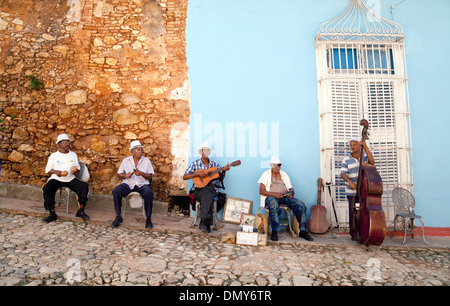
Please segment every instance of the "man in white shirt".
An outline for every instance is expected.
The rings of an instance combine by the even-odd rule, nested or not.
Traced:
[[[141,143],[137,140],[131,142],[130,146],[131,156],[125,158],[122,162],[118,170],[117,174],[119,178],[123,179],[122,183],[115,187],[112,193],[113,193],[114,205],[116,213],[116,217],[112,224],[113,227],[117,227],[123,220],[121,213],[122,202],[122,198],[134,191],[138,192],[144,200],[144,204],[146,213],[146,228],[152,228],[153,226],[151,220],[153,200],[153,193],[150,186],[150,181],[154,172],[152,165],[149,159],[143,156],[143,148]]]
[[[294,191],[289,177],[286,172],[280,170],[282,164],[278,157],[272,157],[270,163],[271,168],[262,174],[258,182],[260,184],[261,206],[265,206],[269,211],[269,217],[272,229],[271,240],[276,241],[279,239],[277,234],[281,227],[280,228],[279,216],[281,213],[280,205],[286,205],[292,210],[299,224],[300,230],[299,237],[309,241],[314,241],[308,234],[306,228],[306,206],[294,198]]]
[[[80,172],[80,167],[76,153],[70,151],[70,138],[65,134],[58,135],[56,143],[58,147],[58,151],[50,155],[46,167],[45,172],[51,175],[49,179],[43,188],[44,204],[45,209],[49,211],[50,215],[43,220],[48,223],[56,220],[57,216],[55,212],[55,195],[58,189],[62,187],[67,187],[78,195],[79,209],[76,214],[76,217],[80,217],[84,220],[90,219],[84,211],[84,209],[88,200],[88,184],[75,177]]]

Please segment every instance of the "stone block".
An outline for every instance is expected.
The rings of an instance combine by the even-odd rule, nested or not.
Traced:
[[[87,100],[87,92],[84,90],[80,90],[82,89],[73,91],[72,92],[65,95],[65,101],[67,105],[74,105],[85,104]]]

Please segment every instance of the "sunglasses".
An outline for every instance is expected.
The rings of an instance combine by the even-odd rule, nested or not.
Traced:
[[[271,164],[271,167],[275,168],[276,167],[280,167],[283,165],[280,163],[278,164]]]

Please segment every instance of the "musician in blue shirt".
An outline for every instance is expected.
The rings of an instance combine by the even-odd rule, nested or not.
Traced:
[[[200,207],[199,216],[201,220],[199,227],[203,232],[209,233],[212,222],[212,214],[214,199],[217,195],[219,185],[218,184],[218,179],[213,180],[207,185],[202,188],[197,187],[194,183],[192,194],[196,200],[201,203]],[[184,180],[193,179],[197,177],[203,178],[207,176],[207,170],[213,167],[221,168],[218,162],[209,159],[211,148],[207,143],[203,143],[198,149],[201,158],[192,162],[187,169],[183,177]],[[225,174],[230,168],[229,164],[223,168],[225,169],[220,174],[220,179],[224,178]]]

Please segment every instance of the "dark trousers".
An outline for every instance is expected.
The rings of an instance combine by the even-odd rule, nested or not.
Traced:
[[[348,202],[349,206],[349,230],[350,236],[354,237],[353,236],[353,207],[355,203],[356,196],[351,196],[347,195]]]
[[[45,184],[43,188],[44,206],[46,210],[54,210],[55,206],[55,197],[57,190],[63,187],[66,187],[73,191],[77,194],[80,206],[85,206],[88,200],[88,191],[89,193],[88,183],[82,181],[76,178],[75,178],[69,182],[62,182],[55,179],[51,179]]]
[[[140,187],[136,186],[132,189],[125,183],[121,183],[113,189],[113,196],[115,211],[117,216],[121,216],[122,198],[128,196],[132,192],[137,192],[141,195],[144,200],[144,205],[146,213],[146,218],[150,218],[152,214],[152,210],[153,200],[154,195],[149,185],[144,185]]]
[[[193,192],[194,199],[200,202],[200,209],[199,216],[202,221],[206,223],[211,225],[213,222],[212,214],[213,216],[213,207],[214,199],[217,195],[215,188],[211,186],[206,186],[203,188],[196,188]]]

